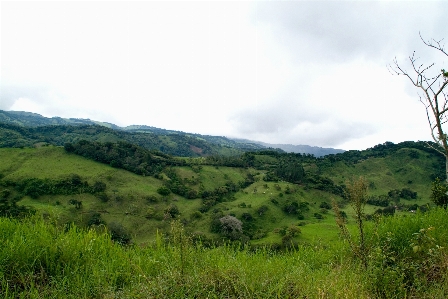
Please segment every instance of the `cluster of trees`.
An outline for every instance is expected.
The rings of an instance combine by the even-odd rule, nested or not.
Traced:
[[[345,186],[343,185],[338,185],[334,183],[331,179],[320,175],[315,174],[307,173],[305,184],[305,188],[308,189],[315,189],[324,191],[343,197],[345,197],[346,192],[345,191]]]
[[[85,140],[82,140],[74,144],[67,142],[64,146],[65,150],[70,153],[74,153],[93,160],[110,165],[113,167],[124,169],[140,175],[154,175],[160,173],[167,165],[186,165],[185,161],[180,159],[176,159],[170,156],[157,151],[150,151],[137,145],[125,142],[118,142],[114,143],[110,142],[93,142]]]
[[[442,162],[444,162],[443,157],[435,148],[438,146],[433,142],[426,142],[420,141],[416,142],[412,141],[399,142],[401,143],[396,144],[392,142],[386,142],[382,144],[375,145],[375,146],[362,151],[354,150],[347,151],[343,153],[333,154],[320,158],[316,158],[323,164],[322,162],[332,162],[326,165],[331,166],[333,162],[342,161],[348,164],[355,164],[368,158],[375,157],[385,157],[394,153],[401,149],[408,148],[417,149],[435,156],[440,158]],[[415,151],[410,151],[409,155],[411,158],[418,159],[419,157],[418,152],[414,150]]]
[[[72,174],[64,178],[58,179],[48,179],[30,178],[14,181],[7,180],[2,183],[8,187],[12,187],[24,196],[29,196],[33,198],[37,198],[42,195],[66,195],[86,193],[90,193],[92,194],[102,192],[106,189],[106,184],[100,180],[91,185],[76,174]]]
[[[296,215],[300,221],[304,219],[304,217],[303,213],[307,212],[309,209],[309,203],[307,202],[300,202],[296,200],[287,200],[284,204],[282,208],[283,212],[287,214]]]
[[[34,144],[42,142],[58,146],[62,146],[66,143],[76,143],[82,140],[95,141],[126,142],[135,144],[149,150],[157,150],[172,156],[192,157],[218,155],[225,151],[221,145],[211,143],[197,136],[180,132],[157,132],[159,133],[147,132],[118,130],[96,125],[75,123],[70,125],[64,124],[53,125],[23,126],[11,123],[0,122],[0,147],[32,147]],[[250,149],[240,148],[238,143],[233,142],[232,144],[238,147],[233,151],[236,155]]]
[[[13,196],[12,191],[8,189],[4,189],[0,191],[0,217],[6,217],[21,218],[27,215],[34,214],[35,210],[27,206],[17,205],[17,202],[22,198],[17,196]]]
[[[246,187],[254,182],[254,178],[252,174],[248,174],[246,180],[242,181],[237,184],[231,181],[227,181],[224,186],[218,187],[211,191],[204,190],[200,192],[200,196],[202,199],[202,204],[199,211],[203,213],[208,211],[219,202],[222,202],[232,198],[233,194],[241,189]]]
[[[383,207],[389,207],[392,201],[396,204],[402,199],[408,200],[417,199],[417,192],[413,191],[408,188],[404,188],[400,190],[398,189],[389,190],[387,194],[379,195],[372,195],[367,198],[366,203],[371,205]]]

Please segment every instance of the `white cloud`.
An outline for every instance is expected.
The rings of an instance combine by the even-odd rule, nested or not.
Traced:
[[[446,33],[443,27],[447,9],[442,2],[300,2],[124,2],[37,2],[2,2],[1,21],[1,74],[0,109],[26,110],[47,116],[86,117],[120,125],[141,124],[205,134],[222,135],[256,139],[267,142],[302,144],[362,149],[387,141],[429,139],[424,111],[415,92],[404,78],[390,76],[385,65],[396,56],[402,60],[415,49],[428,61],[435,59],[432,52],[424,47],[418,37],[419,30],[427,37],[442,38]]]

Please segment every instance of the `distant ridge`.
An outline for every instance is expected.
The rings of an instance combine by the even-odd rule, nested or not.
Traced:
[[[71,126],[86,125],[97,125],[109,128],[114,130],[135,133],[147,133],[162,136],[175,134],[205,141],[215,145],[232,148],[237,148],[246,151],[250,150],[277,149],[287,152],[306,154],[310,154],[319,157],[331,154],[335,154],[344,152],[344,150],[331,148],[324,148],[315,146],[303,145],[279,144],[273,144],[245,139],[229,138],[222,136],[203,135],[195,133],[187,133],[180,131],[170,130],[144,125],[132,125],[125,127],[121,127],[111,123],[79,118],[68,118],[54,117],[48,118],[36,113],[21,111],[8,111],[0,110],[0,122],[27,127],[35,127],[57,125],[67,125]]]
[[[304,154],[311,153],[315,156],[318,157],[325,156],[331,154],[333,154],[342,153],[346,151],[341,149],[328,148],[324,148],[315,146],[303,145],[281,144],[272,144],[261,142],[256,142],[259,144],[268,147],[279,148],[287,152],[299,153]]]

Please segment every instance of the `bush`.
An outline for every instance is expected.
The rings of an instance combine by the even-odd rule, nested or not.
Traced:
[[[93,193],[102,192],[104,192],[106,189],[106,185],[104,182],[100,181],[97,181],[93,184],[92,189]]]
[[[227,215],[219,219],[219,221],[221,225],[221,234],[231,239],[231,240],[235,240],[239,239],[242,235],[243,232],[242,227],[242,222],[234,216]]]
[[[263,216],[266,212],[268,209],[269,208],[265,205],[262,205],[261,207],[257,209],[257,214],[258,212],[259,216]]]
[[[126,245],[130,244],[131,240],[131,237],[127,230],[126,230],[122,224],[116,222],[112,222],[108,224],[108,228],[110,232],[112,240],[122,245]]]
[[[74,205],[76,209],[81,209],[82,207],[82,201],[74,200],[76,199],[70,199],[69,202],[69,204]]]
[[[165,210],[165,215],[167,215],[171,218],[175,218],[180,214],[179,210],[177,206],[173,204],[170,204]]]
[[[436,178],[436,179],[432,184],[430,199],[433,202],[438,206],[440,206],[446,209],[448,204],[448,198],[447,191],[448,193],[448,188],[445,182],[441,182],[439,178]]]
[[[159,188],[158,187],[157,191],[160,195],[164,196],[168,196],[171,192],[170,189],[164,186],[163,186]]]
[[[106,223],[102,220],[101,215],[100,213],[93,213],[90,218],[88,222],[88,226],[99,225],[104,224]]]
[[[323,215],[319,213],[314,213],[314,217],[317,219],[324,219]]]
[[[200,211],[196,211],[194,212],[190,215],[190,219],[198,219],[202,218],[203,215],[202,214]]]
[[[95,195],[97,199],[98,198],[100,201],[104,202],[108,202],[109,200],[109,198],[107,194],[103,192],[99,192],[101,193],[98,193]]]
[[[326,209],[327,209],[327,210],[332,208],[330,204],[327,202],[322,202],[319,206],[319,208]]]
[[[252,215],[249,213],[246,212],[242,214],[241,218],[244,220],[248,221],[252,221],[254,219]]]

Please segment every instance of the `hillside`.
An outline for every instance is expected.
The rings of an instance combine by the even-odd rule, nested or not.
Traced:
[[[0,136],[0,140],[4,140],[0,145],[0,147],[18,146],[29,146],[37,142],[51,142],[56,145],[61,145],[65,142],[73,142],[82,130],[86,130],[86,134],[92,135],[85,139],[103,141],[113,141],[121,140],[131,142],[150,149],[156,149],[168,154],[179,156],[234,155],[247,151],[254,151],[269,148],[277,148],[286,152],[290,152],[311,154],[317,157],[343,152],[338,149],[314,147],[306,145],[294,145],[272,144],[249,140],[197,134],[165,129],[142,125],[133,125],[125,127],[120,127],[114,124],[87,119],[54,117],[48,118],[35,113],[15,111],[6,111],[0,110]],[[5,142],[9,137],[21,139],[19,143]],[[69,134],[68,130],[77,130],[77,135]],[[54,134],[64,134],[54,141]],[[105,128],[93,129],[89,126],[100,126]],[[21,129],[25,128],[32,128],[26,133]],[[80,126],[75,129],[69,129],[74,126]],[[56,130],[55,126],[62,126]],[[96,130],[96,134],[91,133]]]
[[[338,237],[330,204],[332,198],[336,199],[349,217],[352,213],[350,207],[344,205],[344,184],[346,180],[361,175],[365,176],[370,184],[369,193],[372,205],[368,205],[366,212],[370,214],[393,204],[403,213],[429,203],[430,183],[440,171],[440,157],[421,143],[386,144],[364,151],[348,152],[321,158],[297,154],[283,154],[271,151],[246,153],[240,157],[216,159],[218,157],[181,159],[161,156],[130,144],[99,143],[83,141],[68,150],[61,147],[47,146],[36,148],[0,148],[0,190],[11,205],[34,207],[39,213],[55,219],[61,224],[74,222],[81,226],[96,226],[104,224],[110,227],[120,227],[119,231],[135,243],[147,242],[153,239],[157,231],[168,232],[171,219],[179,219],[185,226],[186,231],[207,240],[218,240],[222,238],[239,239],[249,241],[253,244],[282,244],[283,233],[291,226],[300,228],[301,234],[293,236],[294,242],[306,243],[321,238],[329,241]],[[243,225],[239,235],[223,235],[218,221],[227,215],[234,217]],[[116,153],[122,153],[115,163],[105,162]]]

